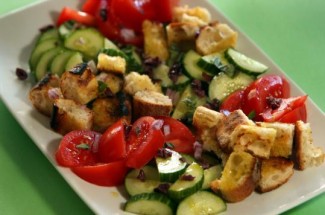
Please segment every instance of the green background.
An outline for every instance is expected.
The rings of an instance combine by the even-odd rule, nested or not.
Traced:
[[[325,73],[324,65],[325,61],[325,1],[319,0],[209,0],[215,5],[238,27],[245,33],[273,59],[316,103],[324,111],[325,109],[324,89]],[[90,210],[74,192],[42,154],[12,116],[1,100],[0,101],[0,214],[93,214]],[[325,203],[325,194],[321,194],[309,201],[285,213],[286,214],[322,214]],[[17,1],[0,1],[0,15],[13,11],[36,1],[32,0],[21,0]]]

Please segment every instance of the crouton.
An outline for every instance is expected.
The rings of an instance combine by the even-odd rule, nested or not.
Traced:
[[[209,24],[209,23],[211,20],[211,15],[209,11],[205,8],[200,7],[196,7],[190,8],[186,5],[185,6],[175,7],[173,11],[173,21],[176,22],[181,22],[194,23],[199,26],[203,26]]]
[[[272,123],[260,122],[255,123],[259,126],[263,127],[272,128],[276,129],[276,137],[270,153],[270,157],[281,157],[288,158],[291,156],[292,152],[294,135],[294,130],[295,126],[292,124],[283,123],[275,122]]]
[[[79,104],[72,100],[66,99],[56,99],[54,103],[52,116],[50,125],[52,129],[61,134],[64,135],[69,132],[75,130],[91,130],[93,125],[93,112],[88,108],[84,105]]]
[[[61,91],[58,87],[59,87],[59,77],[55,75],[47,74],[33,87],[29,93],[29,99],[34,107],[41,113],[47,116],[51,116],[54,100],[58,98],[62,98],[63,97]]]
[[[211,189],[215,192],[220,192],[222,196],[226,201],[231,202],[238,202],[248,197],[254,190],[258,181],[260,176],[259,171],[259,164],[257,159],[248,153],[241,151],[236,152],[232,152],[229,157],[223,170],[221,178],[216,180],[212,181],[211,185]]]
[[[185,23],[177,22],[173,22],[166,26],[167,37],[168,43],[169,45],[187,42],[194,42],[198,33],[199,33],[200,29],[196,24],[192,23]]]
[[[276,157],[278,158],[263,159],[261,162],[261,176],[256,189],[261,193],[268,192],[277,188],[284,184],[290,179],[294,172],[293,165],[294,167],[293,161],[280,157]]]
[[[317,147],[313,144],[312,131],[309,123],[305,123],[302,121],[297,121],[295,125],[295,146],[294,155],[298,170],[303,170],[309,167],[318,166],[322,164],[324,162],[325,156],[323,149],[319,147]]]
[[[157,92],[153,91],[149,91],[143,90],[145,91],[139,91],[134,95],[133,100],[133,114],[135,118],[138,118],[142,116],[170,116],[170,114],[172,110],[172,102],[170,98],[169,97]]]
[[[127,122],[131,123],[131,113],[125,114],[122,113],[120,107],[121,107],[120,102],[120,101],[117,97],[113,97],[111,98],[97,98],[92,104],[92,109],[94,117],[93,128],[96,131],[100,132],[104,132],[107,128],[113,124],[118,120],[123,117]],[[128,108],[130,113],[130,103],[125,103],[128,104]]]
[[[98,96],[98,82],[95,75],[94,75],[89,67],[85,68],[84,70],[80,71],[79,70],[80,64],[79,66],[69,71],[64,72],[61,77],[60,86],[60,88],[65,99],[69,99],[73,100],[78,103],[82,104],[86,104],[94,99]]]
[[[248,118],[242,111],[243,110],[237,110],[232,112],[226,117],[221,122],[216,131],[216,136],[219,144],[222,149],[230,153],[233,149],[231,143],[231,135],[232,133],[238,125],[255,125],[255,123]]]
[[[125,76],[124,88],[125,92],[133,96],[136,92],[144,90],[150,91],[161,92],[161,86],[158,84],[154,84],[151,80],[149,76],[144,74],[142,75],[136,72],[132,72]]]
[[[237,40],[237,32],[233,31],[227,24],[218,24],[217,22],[217,24],[206,26],[202,28],[196,40],[196,49],[200,54],[205,55],[211,54],[215,52],[221,52],[231,47],[235,47]]]
[[[272,128],[260,127],[253,125],[238,125],[231,134],[230,137],[231,141],[229,146],[234,150],[241,150],[249,152],[253,155],[257,157],[264,158],[269,158],[271,149],[273,145],[276,135],[276,130]]]
[[[97,81],[102,82],[106,85],[106,89],[102,90],[104,91],[108,89],[111,94],[114,95],[121,91],[122,90],[124,81],[122,77],[112,73],[100,72],[96,77]],[[102,93],[104,92],[100,92],[98,93]],[[104,94],[106,94],[105,92]]]
[[[126,68],[127,64],[125,59],[123,57],[119,56],[110,56],[103,53],[100,53],[97,58],[98,58],[97,69],[101,71],[108,72],[110,72],[118,74],[123,74],[126,72]]]
[[[167,41],[163,25],[161,23],[157,23],[149,21],[150,20],[145,20],[142,25],[142,29],[144,36],[144,51],[146,56],[154,58],[154,57],[158,57],[160,60],[165,61],[167,60],[169,56],[169,52],[168,48]]]
[[[220,113],[207,108],[203,106],[198,106],[200,107],[197,107],[193,115],[193,124],[197,129],[201,129],[212,128],[219,125],[218,124],[226,117],[224,115]]]

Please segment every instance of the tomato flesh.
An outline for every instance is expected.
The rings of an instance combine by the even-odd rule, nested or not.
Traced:
[[[230,112],[234,111],[238,109],[242,109],[243,103],[242,105],[243,99],[244,90],[239,90],[229,95],[225,101],[223,101],[220,107],[220,112]]]
[[[111,163],[101,164],[83,166],[73,167],[70,169],[77,175],[81,178],[88,182],[101,186],[117,186],[123,184],[128,169],[125,165],[125,161],[121,160],[123,161],[109,162]]]
[[[155,121],[154,117],[142,117],[135,121],[130,132],[128,136],[127,145],[128,145],[126,163],[127,166],[133,168],[140,168],[147,164],[156,154],[159,148],[163,147],[164,143],[164,136],[161,130],[156,128],[153,126]]]
[[[65,22],[71,20],[73,20],[82,24],[89,26],[94,26],[96,25],[96,21],[95,17],[87,13],[79,11],[73,9],[68,7],[64,7],[60,14],[56,24],[59,26]]]
[[[92,165],[98,162],[98,158],[94,152],[93,147],[97,144],[101,134],[93,131],[72,131],[65,135],[60,142],[59,147],[55,155],[57,161],[59,165],[67,167],[81,166],[88,165]]]

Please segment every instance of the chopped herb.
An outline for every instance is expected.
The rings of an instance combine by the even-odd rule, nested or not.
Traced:
[[[100,93],[104,92],[107,87],[107,84],[106,83],[102,81],[98,81],[98,89],[99,93]]]
[[[76,148],[80,149],[89,150],[90,148],[89,144],[85,143],[81,143],[77,145],[76,144]]]
[[[193,98],[188,97],[183,100],[181,101],[184,102],[186,106],[190,109],[195,109],[196,107],[196,103]]]
[[[144,171],[142,170],[144,169],[140,169],[139,172],[138,177],[137,175],[137,179],[138,179],[143,182],[146,180],[146,176]]]
[[[192,181],[196,178],[195,177],[189,174],[183,174],[180,178],[181,180],[188,181]]]
[[[256,115],[256,112],[255,111],[251,111],[248,115],[247,117],[250,119],[254,119]]]
[[[165,148],[174,149],[175,147],[172,143],[168,142],[167,141],[164,145]]]

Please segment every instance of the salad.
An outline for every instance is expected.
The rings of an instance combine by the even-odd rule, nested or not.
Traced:
[[[156,5],[149,1],[140,6],[135,5],[133,1],[124,1],[130,4],[130,13],[134,18],[131,23],[119,11],[117,1],[88,1],[82,6],[86,14],[67,8],[63,9],[57,23],[58,27],[46,29],[42,33],[31,55],[30,62],[31,70],[39,82],[31,91],[30,98],[35,107],[44,114],[51,115],[51,128],[64,135],[56,156],[59,165],[68,167],[83,179],[102,186],[113,186],[124,183],[131,198],[126,203],[125,210],[137,213],[148,213],[142,208],[159,208],[164,214],[173,213],[177,208],[178,214],[191,213],[211,209],[217,213],[227,209],[224,201],[215,193],[205,190],[210,188],[228,201],[233,202],[244,200],[256,187],[252,187],[240,198],[232,197],[232,192],[227,192],[228,185],[222,181],[229,181],[226,170],[232,170],[231,162],[240,157],[253,166],[252,173],[245,173],[255,186],[257,182],[255,178],[251,179],[260,158],[270,161],[271,165],[283,163],[284,159],[276,160],[269,159],[272,148],[265,154],[248,147],[243,150],[250,152],[232,154],[231,150],[237,153],[238,147],[226,145],[221,147],[222,153],[215,149],[207,150],[218,156],[201,152],[210,147],[209,141],[205,141],[206,131],[211,132],[208,136],[221,142],[219,138],[224,136],[214,134],[216,127],[229,125],[231,117],[241,116],[245,123],[236,124],[236,133],[231,135],[243,143],[239,137],[248,134],[259,134],[263,130],[276,134],[275,128],[267,128],[268,124],[256,124],[251,120],[270,123],[282,122],[293,129],[289,124],[299,122],[294,128],[299,128],[304,135],[309,128],[301,121],[306,121],[305,96],[291,97],[289,84],[283,77],[272,75],[262,75],[268,67],[252,59],[235,49],[237,34],[225,24],[210,21],[209,12],[202,8],[174,7],[178,1],[167,1],[160,8],[167,8],[166,17],[158,16]],[[201,121],[205,116],[212,117],[216,124],[210,126]],[[199,200],[204,200],[202,204],[196,205],[191,212],[188,205]],[[292,162],[280,166],[292,170]],[[167,40],[162,37],[161,32],[165,28],[167,32]],[[324,157],[321,151],[317,164],[323,162]],[[110,106],[109,112],[102,112],[104,106]],[[292,174],[290,170],[285,180],[289,179]],[[136,104],[144,111],[137,111]],[[139,91],[150,91],[149,95]],[[109,120],[103,120],[108,113]],[[155,165],[149,165],[154,158]],[[150,98],[159,101],[153,103]],[[301,165],[302,170],[308,165]],[[180,202],[177,207],[174,201]],[[139,52],[139,47],[145,50]],[[167,23],[166,27],[161,22]],[[82,80],[82,85],[77,81]]]

